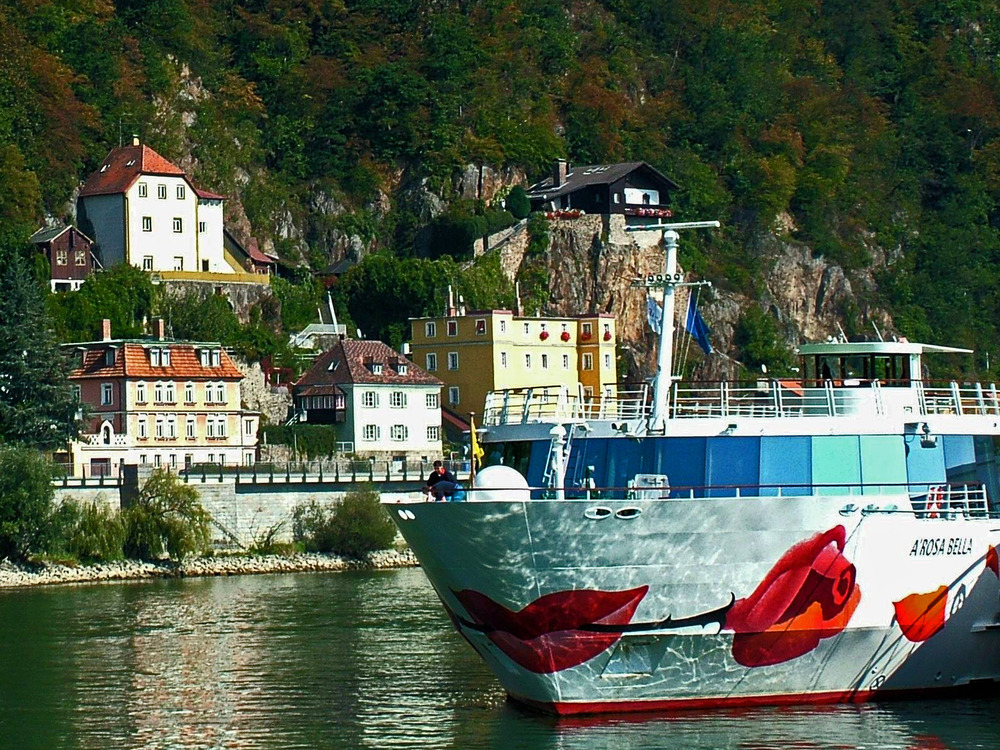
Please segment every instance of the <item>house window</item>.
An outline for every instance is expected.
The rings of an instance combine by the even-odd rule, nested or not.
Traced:
[[[165,392],[166,402],[171,404],[176,403],[176,395],[175,384],[172,382],[167,382],[165,388]]]
[[[500,321],[499,319],[499,332],[502,334],[506,333],[506,320],[501,319]]]
[[[182,219],[179,217],[174,217],[172,221],[173,231],[175,233],[180,233],[184,230],[182,228],[183,226]]]
[[[215,397],[216,403],[224,404],[226,401],[226,391],[224,383],[218,383],[215,387]]]
[[[459,365],[458,352],[448,352],[448,370],[459,370]]]
[[[437,357],[436,353],[428,353],[425,357],[426,370],[431,371],[437,371]]]
[[[458,335],[458,325],[457,320],[447,320],[447,336],[454,337]]]
[[[109,405],[113,404],[113,385],[110,383],[103,383],[101,390],[101,405]]]
[[[619,204],[620,202],[620,198],[621,198],[620,194],[616,192],[613,196],[614,203]]]
[[[146,454],[140,454],[139,459],[139,463],[142,465],[146,465],[147,463],[148,458]]]
[[[486,327],[486,319],[477,319],[475,323],[475,329],[477,335],[485,335],[487,330]]]
[[[144,405],[147,401],[147,395],[146,384],[143,382],[141,382],[136,385],[136,402]]]
[[[148,197],[148,185],[144,182],[140,182],[138,185],[138,197],[143,198]]]
[[[407,403],[406,394],[400,391],[395,391],[390,394],[389,401],[390,408],[405,408]]]
[[[582,356],[582,360],[583,370],[588,371],[593,370],[593,354],[589,353],[584,353]]]
[[[144,271],[153,271],[153,256],[143,256],[142,267]]]
[[[81,400],[82,390],[80,385],[72,385],[72,391],[73,399],[78,402]]]
[[[176,468],[177,464],[177,458],[176,454],[170,454],[169,457],[169,461],[170,465],[172,468]]]
[[[68,259],[68,254],[66,250],[57,250],[56,255],[56,265],[63,266],[67,265]]]
[[[548,354],[541,354],[541,365],[542,369],[548,369]]]
[[[408,371],[408,366],[404,363],[399,363],[397,366],[397,373],[401,376],[405,376]]]
[[[612,365],[611,355],[609,354],[605,354],[604,357],[604,366],[606,369],[610,369]]]
[[[153,367],[161,367],[161,349],[150,349],[149,352],[150,365]]]
[[[603,333],[605,340],[610,340],[611,335],[610,328],[610,324],[606,322],[603,326]]]
[[[162,416],[157,416],[155,424],[155,438],[163,438],[165,433],[165,418]]]
[[[111,367],[115,365],[116,352],[114,348],[109,348],[104,350],[104,365],[107,367]]]
[[[252,466],[254,463],[254,454],[249,452],[245,453],[244,460],[244,464],[247,466]]]
[[[185,386],[185,402],[189,404],[195,403],[195,388],[194,383],[188,382]]]
[[[390,430],[390,436],[392,440],[398,442],[405,441],[408,436],[408,429],[406,425],[399,424],[397,425],[393,425]]]
[[[154,401],[158,403],[163,403],[163,383],[157,382],[154,386]]]
[[[432,442],[437,442],[440,438],[440,427],[435,425],[431,425],[427,427],[427,441]]]
[[[500,351],[500,364],[502,368],[508,368],[508,355],[506,351]]]
[[[186,421],[186,437],[193,440],[196,436],[196,420],[194,416],[189,416]]]
[[[137,421],[137,435],[139,439],[148,439],[148,423],[146,417],[139,417]]]
[[[158,184],[157,189],[157,194],[159,199],[166,199],[167,195],[167,189],[165,184]]]
[[[143,216],[141,221],[142,231],[145,232],[152,232],[152,217],[148,216]]]
[[[439,408],[439,394],[435,393],[427,393],[425,401],[427,409],[428,408],[434,409]]]
[[[221,364],[221,350],[213,349],[210,353],[211,366],[215,367],[219,367]]]
[[[221,415],[217,417],[217,426],[216,431],[218,437],[227,437],[227,421],[226,417]]]
[[[254,434],[253,424],[253,420],[245,420],[245,435],[250,436]]]
[[[530,370],[531,368],[532,363],[531,354],[527,352],[524,356],[525,362],[525,368]]]
[[[185,198],[186,192],[184,185],[178,185],[176,189],[176,195],[177,199],[182,200]]]
[[[436,322],[431,321],[425,323],[425,336],[428,338],[436,338]]]
[[[199,233],[204,233],[207,231],[206,226],[206,222],[203,221],[199,221],[198,225],[199,231]]]
[[[454,406],[460,404],[460,391],[459,387],[455,386],[450,386],[448,392],[449,400],[449,404]]]
[[[569,369],[570,363],[570,358],[568,354],[562,354],[562,363],[563,369]]]
[[[592,323],[587,322],[582,324],[582,338],[586,339],[592,336]]]
[[[364,391],[362,394],[362,406],[366,408],[378,408],[378,394],[373,391]]]
[[[381,375],[383,370],[383,364],[380,362],[373,362],[371,365],[371,370],[374,375]]]
[[[161,464],[161,455],[159,454],[154,454],[154,465],[158,468]]]
[[[526,322],[523,325],[523,333],[527,336],[530,332],[530,324]]]
[[[380,429],[378,425],[370,425],[364,425],[362,435],[364,441],[377,441],[379,438]]]
[[[182,256],[175,256],[174,259],[173,271],[183,271],[184,267],[183,258]]]
[[[78,267],[86,266],[86,251],[80,250],[76,250],[74,254],[75,261],[75,265]]]
[[[167,417],[167,433],[169,438],[177,438],[177,429],[176,418],[173,414]]]

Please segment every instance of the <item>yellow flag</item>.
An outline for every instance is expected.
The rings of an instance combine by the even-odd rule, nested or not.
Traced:
[[[470,413],[470,446],[471,450],[470,475],[470,481],[474,479],[477,469],[481,464],[484,452],[479,443],[473,417]]]

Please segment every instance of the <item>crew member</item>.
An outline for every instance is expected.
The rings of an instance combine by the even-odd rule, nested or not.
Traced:
[[[424,492],[433,496],[435,502],[440,502],[454,495],[458,488],[457,481],[454,475],[448,470],[444,466],[440,460],[434,462],[432,471],[423,490]]]

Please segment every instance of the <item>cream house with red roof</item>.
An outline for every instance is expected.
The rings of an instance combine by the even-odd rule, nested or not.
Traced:
[[[101,340],[64,345],[75,361],[69,378],[86,410],[87,420],[80,439],[70,447],[75,476],[116,475],[122,464],[146,464],[179,467],[205,463],[231,465],[253,463],[256,455],[259,414],[242,408],[240,390],[242,375],[218,343],[199,343],[168,340],[164,336],[163,321],[155,319],[152,339],[132,340],[112,339],[109,320],[104,321]]]
[[[292,393],[300,421],[334,425],[340,442],[353,443],[353,451],[361,456],[402,460],[432,460],[440,456],[442,451],[440,393],[443,383],[380,341],[375,341],[340,339],[332,348],[317,357],[312,367],[297,382]]]
[[[98,257],[105,268],[126,262],[147,271],[159,273],[165,278],[209,278],[204,274],[248,274],[247,270],[224,247],[223,196],[200,188],[193,183],[183,170],[134,137],[131,145],[113,149],[95,172],[90,175],[81,188],[77,202],[78,223],[94,240],[98,247]],[[258,277],[250,280],[267,282]]]

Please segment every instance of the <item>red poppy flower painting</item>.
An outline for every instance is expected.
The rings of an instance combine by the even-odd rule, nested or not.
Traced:
[[[472,627],[480,630],[509,657],[517,664],[535,673],[552,673],[576,666],[595,657],[618,641],[622,633],[605,628],[597,632],[582,630],[589,625],[609,626],[628,625],[648,589],[647,585],[630,590],[611,592],[592,590],[574,590],[557,592],[543,596],[515,612],[474,590],[456,591],[455,596],[473,619]]]
[[[932,592],[912,594],[894,603],[897,621],[904,636],[912,642],[921,642],[927,640],[944,628],[946,618],[945,613],[947,600],[948,586],[942,586]]]
[[[856,567],[843,555],[846,539],[845,527],[839,526],[792,546],[776,563],[751,595],[735,602],[726,617],[725,627],[736,632],[731,650],[736,661],[747,667],[767,666],[797,658],[815,649],[823,639],[836,635],[845,629],[861,600],[861,590],[856,584]]]

